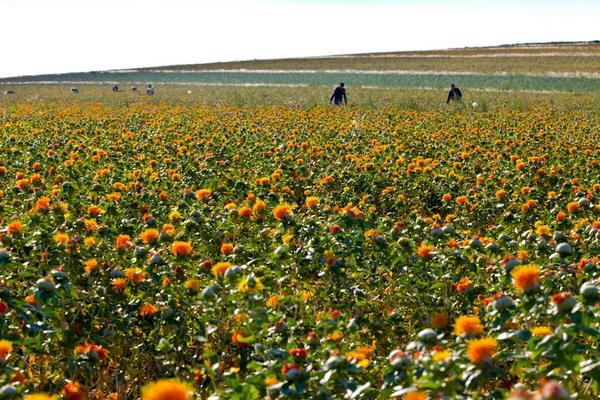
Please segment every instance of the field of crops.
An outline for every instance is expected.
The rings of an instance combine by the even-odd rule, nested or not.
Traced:
[[[146,101],[2,100],[0,113],[0,398],[19,398],[24,394],[45,393],[67,399],[243,399],[275,398],[454,399],[598,399],[600,395],[600,162],[600,113],[566,109],[542,103],[525,112],[505,108],[488,112],[457,108],[422,110],[358,105],[350,108],[288,105],[202,105],[143,97]]]
[[[125,72],[74,73],[58,75],[44,75],[6,79],[0,79],[0,83],[72,83],[76,84],[87,83],[133,83],[142,84],[146,82],[167,84],[214,85],[246,85],[329,86],[342,81],[351,87],[377,87],[446,88],[452,82],[458,82],[463,89],[487,89],[525,91],[591,92],[600,90],[600,77],[565,77],[514,75],[473,75],[457,73],[392,73],[370,72],[281,72],[225,71],[179,72],[132,71],[134,72]]]

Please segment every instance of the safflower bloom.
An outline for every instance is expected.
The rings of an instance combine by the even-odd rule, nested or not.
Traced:
[[[192,247],[190,243],[191,242],[186,242],[176,241],[172,246],[172,254],[178,257],[183,257],[191,255],[192,251]]]
[[[540,270],[538,266],[534,265],[526,265],[515,268],[512,273],[513,283],[516,288],[524,292],[530,292],[535,290],[539,288]]]
[[[0,340],[0,359],[4,359],[13,351],[13,347],[11,342],[7,340]]]
[[[41,197],[36,201],[35,210],[39,212],[47,212],[50,208],[50,198],[46,197]]]
[[[451,356],[451,352],[449,350],[445,349],[443,350],[437,351],[432,355],[432,359],[437,362],[442,362],[449,358]]]
[[[480,339],[475,339],[469,342],[467,350],[468,357],[471,362],[475,364],[480,364],[486,361],[491,359],[496,352],[497,348],[497,341],[493,338],[488,337]]]
[[[68,400],[83,400],[85,397],[85,392],[82,388],[80,382],[68,382],[63,389],[63,396]]]
[[[42,393],[37,393],[35,394],[25,395],[24,398],[24,400],[55,400],[56,398],[56,396],[49,395]]]
[[[254,213],[258,214],[262,212],[266,207],[266,203],[262,200],[261,199],[257,199],[253,207],[253,209]]]
[[[184,285],[183,285],[185,289],[197,292],[199,291],[201,287],[201,283],[198,279],[192,278],[185,280]]]
[[[305,203],[307,207],[313,208],[317,206],[319,202],[319,198],[315,196],[309,196],[311,197],[307,197]]]
[[[145,242],[143,243],[149,244],[153,243],[158,239],[160,234],[158,230],[153,228],[144,231],[140,234],[140,238]]]
[[[220,249],[221,254],[226,255],[228,255],[232,253],[234,249],[234,245],[230,243],[222,243]]]
[[[467,196],[460,196],[456,198],[456,203],[462,205],[466,204],[468,200]]]
[[[281,220],[291,215],[291,207],[287,204],[281,204],[276,206],[273,210],[273,214],[274,216],[277,220]]]
[[[239,291],[245,293],[251,293],[256,291],[260,291],[264,289],[264,286],[260,280],[260,279],[250,274],[249,276],[241,280],[237,286]]]
[[[426,393],[419,391],[414,391],[408,393],[403,396],[403,400],[427,400],[427,396]]]
[[[53,237],[56,243],[65,245],[67,244],[69,240],[69,236],[67,234],[58,232],[60,233],[56,233]]]
[[[458,336],[472,336],[480,334],[483,332],[484,328],[478,316],[461,316],[456,319],[455,323],[455,327],[454,334]]]
[[[567,211],[570,213],[575,213],[579,210],[579,206],[578,202],[571,202],[567,204]]]
[[[102,209],[98,206],[96,205],[92,205],[90,206],[89,206],[87,211],[88,215],[92,217],[96,217],[100,215],[102,213]]]
[[[445,328],[448,324],[448,317],[446,314],[442,313],[436,313],[438,314],[434,314],[431,318],[431,326],[436,329]]]
[[[139,312],[140,316],[145,317],[150,317],[154,315],[158,312],[158,308],[152,304],[146,303],[140,307]]]
[[[98,263],[96,259],[90,259],[85,262],[84,271],[89,274],[92,272],[98,267]]]
[[[132,247],[131,238],[127,235],[118,235],[116,239],[116,248],[119,250],[123,250]]]
[[[123,292],[127,286],[127,280],[123,278],[115,278],[111,281],[111,285],[114,291]]]
[[[417,255],[422,258],[428,258],[431,256],[431,252],[436,248],[432,245],[421,245],[417,250]]]
[[[199,201],[204,201],[213,196],[213,191],[210,189],[201,189],[196,192],[196,196]]]
[[[211,268],[211,272],[216,276],[221,276],[225,274],[226,270],[230,268],[232,265],[228,262],[218,262]]]
[[[145,278],[145,274],[141,269],[137,268],[129,268],[125,270],[125,275],[128,280],[134,282],[134,283],[138,283],[142,282]]]
[[[532,334],[537,337],[544,337],[552,334],[554,332],[553,331],[550,327],[546,326],[539,326],[537,327],[533,327],[531,330]]]
[[[22,231],[22,225],[20,221],[12,221],[14,222],[10,222],[7,226],[7,232],[9,235],[13,235]]]
[[[246,218],[250,217],[252,213],[252,209],[249,207],[243,207],[239,209],[238,214],[240,218]]]
[[[190,400],[194,394],[192,386],[175,379],[162,379],[144,386],[141,390],[141,400]]]

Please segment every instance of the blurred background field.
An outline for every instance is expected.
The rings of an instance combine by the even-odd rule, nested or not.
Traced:
[[[405,106],[422,99],[427,103],[428,97],[441,97],[435,91],[442,93],[453,82],[466,92],[466,99],[480,98],[489,103],[514,103],[512,95],[498,92],[541,92],[544,96],[532,98],[528,93],[523,100],[515,100],[518,104],[566,98],[565,103],[572,103],[573,98],[562,94],[598,93],[600,89],[600,43],[581,43],[507,46],[430,51],[362,54],[290,59],[241,61],[237,62],[169,66],[113,71],[100,71],[14,77],[0,79],[3,90],[22,90],[24,84],[110,85],[116,83],[122,86],[151,84],[179,86],[165,91],[169,94],[177,94],[185,85],[204,95],[200,100],[209,103],[216,101],[254,103],[288,102],[291,97],[296,104],[320,103],[334,84],[344,81],[353,95],[352,100],[354,104],[383,102]],[[589,96],[576,100],[585,104]],[[194,96],[176,97],[186,101]],[[389,89],[378,94],[374,89],[385,89]],[[241,87],[236,89],[222,88],[230,86]],[[258,89],[272,86],[274,90]],[[187,95],[188,87],[182,93]]]
[[[38,85],[10,85],[0,84],[0,93],[14,89],[15,95],[0,95],[0,107],[6,111],[19,104],[28,103],[32,104],[41,103],[87,104],[100,103],[118,106],[126,106],[132,104],[156,103],[214,105],[258,106],[269,105],[280,105],[298,107],[311,107],[326,104],[331,93],[331,86],[287,87],[204,86],[187,84],[175,85],[157,85],[156,95],[147,96],[141,86],[139,92],[132,92],[128,85],[122,86],[123,91],[113,94],[110,84],[81,85],[79,94],[69,93],[72,85],[64,84]],[[429,110],[458,109],[467,112],[481,112],[499,110],[525,111],[540,106],[550,106],[556,109],[598,111],[600,104],[600,91],[580,93],[552,93],[517,91],[504,91],[469,89],[463,90],[465,102],[459,105],[445,105],[446,89],[366,88],[348,86],[349,107],[389,107],[402,109]],[[477,108],[473,107],[473,102],[477,102]]]

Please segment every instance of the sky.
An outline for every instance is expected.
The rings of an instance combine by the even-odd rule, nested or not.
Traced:
[[[506,0],[502,1],[484,0],[279,0],[0,0],[0,77],[51,73],[72,72],[255,59],[296,57],[383,51],[420,50],[530,42],[600,40],[600,1],[594,0]]]

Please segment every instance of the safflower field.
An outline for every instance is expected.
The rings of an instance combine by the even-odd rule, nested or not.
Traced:
[[[257,399],[261,398],[324,399],[600,399],[600,201],[600,113],[541,104],[528,110],[471,111],[458,108],[421,110],[361,106],[338,108],[324,106],[199,104],[154,101],[124,103],[33,102],[23,100],[0,108],[0,397],[34,399]]]

